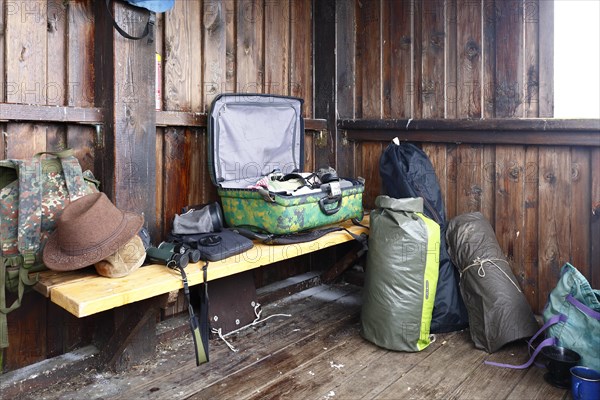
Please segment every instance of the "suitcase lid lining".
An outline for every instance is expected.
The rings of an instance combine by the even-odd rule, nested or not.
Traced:
[[[217,97],[213,103],[210,114],[211,120],[209,126],[210,133],[211,177],[217,186],[229,188],[244,188],[257,182],[260,178],[276,169],[280,169],[284,173],[302,171],[304,162],[304,132],[302,114],[302,100],[297,98],[266,95],[228,94]]]

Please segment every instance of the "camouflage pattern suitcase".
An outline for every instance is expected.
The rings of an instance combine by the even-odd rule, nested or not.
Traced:
[[[274,171],[283,176],[293,175],[304,171],[304,121],[302,115],[303,99],[282,96],[249,94],[222,94],[213,101],[209,114],[208,128],[209,134],[209,161],[211,169],[211,177],[221,199],[225,221],[228,226],[245,227],[256,231],[277,234],[287,234],[311,229],[349,219],[363,219],[362,197],[365,182],[360,179],[340,178],[339,184],[323,185],[323,190],[313,187],[311,192],[300,194],[284,194],[261,187],[257,187],[256,183],[272,176]]]

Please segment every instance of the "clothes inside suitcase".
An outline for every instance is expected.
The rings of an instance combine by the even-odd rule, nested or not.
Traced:
[[[304,121],[302,115],[302,99],[282,96],[250,94],[222,94],[215,98],[211,106],[208,123],[209,139],[209,159],[212,181],[216,186],[221,200],[226,225],[233,227],[244,227],[257,231],[275,234],[287,234],[315,228],[349,219],[361,219],[363,214],[362,197],[364,182],[359,179],[342,178],[328,185],[315,186],[301,191],[297,194],[284,189],[275,191],[267,183],[275,177],[287,178],[291,173],[293,178],[304,171]],[[303,178],[312,174],[302,174]]]

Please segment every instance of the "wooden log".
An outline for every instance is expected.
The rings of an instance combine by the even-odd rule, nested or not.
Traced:
[[[523,2],[523,23],[524,27],[523,32],[523,69],[522,73],[523,89],[523,112],[522,117],[531,118],[540,116],[540,68],[548,68],[540,64],[540,56],[543,56],[540,46],[544,39],[539,36],[540,24],[540,0],[528,0]]]
[[[468,0],[459,0],[456,7],[458,32],[456,42],[457,59],[456,104],[457,114],[458,118],[479,118],[482,116],[481,107],[481,100],[482,84],[481,80],[482,52],[483,46],[481,34],[482,30],[481,26],[482,22],[481,8],[479,4]]]
[[[252,0],[238,3],[236,13],[237,38],[236,47],[236,64],[237,90],[241,93],[264,93],[264,22],[262,16],[264,8],[264,0]]]
[[[154,44],[145,39],[134,41],[126,39],[115,32],[111,22],[111,18],[103,2],[94,2],[96,18],[95,35],[95,90],[96,102],[106,110],[105,127],[103,134],[104,146],[102,156],[96,157],[96,170],[103,185],[103,191],[108,194],[117,207],[144,215],[146,225],[154,238],[159,237],[156,229],[155,198],[147,193],[154,193],[156,185],[155,152],[156,142],[155,111],[155,51]],[[133,32],[142,30],[149,17],[149,12],[120,3],[114,3],[113,14],[118,21],[125,21],[124,29]]]
[[[539,237],[539,220],[540,216],[539,203],[539,149],[536,147],[525,147],[525,154],[524,179],[524,208],[523,243],[524,247],[523,251],[524,263],[523,275],[520,283],[524,293],[529,303],[533,310],[540,310],[543,305],[538,304],[538,289],[537,282],[539,274],[539,258],[538,260],[540,238]]]
[[[592,150],[591,155],[591,169],[592,173],[591,180],[591,195],[592,203],[590,220],[591,220],[590,234],[591,250],[591,275],[590,280],[593,288],[600,288],[600,174],[592,172],[600,170],[600,149],[597,148]]]
[[[570,230],[570,249],[568,261],[578,268],[583,275],[590,277],[592,273],[591,269],[592,265],[590,254],[591,246],[591,232],[587,229],[591,226],[592,192],[591,177],[593,173],[591,169],[591,149],[585,148],[572,147],[570,157],[571,163],[569,171],[570,173],[570,200],[568,209]]]
[[[227,63],[227,51],[226,47],[227,31],[226,19],[227,15],[226,4],[231,2],[215,1],[210,0],[203,3],[203,21],[202,25],[204,46],[203,45],[204,56],[202,60],[204,101],[204,111],[206,112],[214,98],[218,94],[227,91],[226,85]]]
[[[68,29],[69,39],[67,45],[67,65],[66,76],[69,95],[65,102],[71,107],[80,107],[84,110],[94,107],[94,51],[95,47],[94,38],[94,27],[93,6],[91,0],[80,2],[72,2],[68,4],[67,13],[63,18],[68,19]],[[67,130],[66,147],[74,149],[75,155],[84,169],[94,170],[94,161],[96,157],[96,150],[101,147],[97,133],[98,126],[93,127],[74,125],[68,125]],[[101,114],[102,122],[105,122],[105,116]],[[103,114],[105,110],[99,109],[98,113]]]
[[[444,2],[439,0],[434,0],[421,3],[421,7],[416,8],[421,11],[420,24],[416,22],[419,18],[418,10],[415,14],[415,31],[420,26],[421,30],[421,52],[414,55],[420,58],[420,62],[416,60],[416,67],[421,64],[421,79],[418,78],[419,72],[415,74],[418,83],[420,81],[421,90],[420,97],[417,102],[422,110],[414,115],[424,118],[439,118],[444,117],[445,109],[445,52],[446,20]]]
[[[522,117],[524,108],[523,77],[522,73],[523,59],[523,16],[522,12],[523,0],[497,2],[493,3],[495,8],[496,50],[496,82],[494,86],[494,95],[496,108],[495,117],[499,118],[516,117]]]
[[[496,236],[505,256],[521,286],[526,279],[524,253],[524,240],[527,234],[523,231],[525,215],[524,198],[525,162],[525,148],[517,146],[497,146],[496,151],[496,179],[495,228]]]
[[[336,110],[335,61],[331,59],[331,55],[335,53],[335,24],[331,23],[335,18],[336,6],[334,1],[328,0],[314,2],[315,28],[315,37],[314,60],[315,65],[320,65],[315,70],[315,105],[315,117],[327,119],[328,123],[328,131],[321,131],[316,138],[314,145],[314,159],[316,168],[331,166],[336,169],[336,157],[335,150],[337,146]]]
[[[165,47],[167,51],[163,62],[165,78],[165,109],[171,111],[204,112],[203,104],[202,69],[202,24],[201,2],[195,1],[176,2],[174,7],[165,17]],[[154,61],[154,55],[152,55],[152,61]],[[154,103],[151,109],[155,108]]]
[[[540,117],[554,117],[554,2],[538,1],[539,13],[539,86],[539,104],[538,111]]]
[[[336,94],[337,112],[338,116],[352,118],[354,115],[355,100],[353,86],[355,70],[354,66],[357,60],[355,59],[356,45],[355,9],[353,1],[342,1],[335,4],[336,8],[335,13],[337,22],[336,27],[336,35],[337,39],[336,50]],[[340,176],[356,176],[355,171],[354,158],[355,146],[347,140],[341,131],[336,129],[336,145],[337,163],[336,170]]]
[[[265,1],[263,15],[264,25],[264,40],[265,44],[264,53],[264,87],[265,93],[283,95],[287,95],[289,92],[290,59],[290,29],[291,25],[290,2],[286,1],[273,2]],[[304,69],[308,66],[300,66]]]
[[[570,239],[571,232],[569,212],[555,212],[559,210],[566,210],[570,207],[571,159],[569,150],[558,147],[550,147],[539,153],[539,222],[538,237],[539,245],[537,285],[538,291],[538,309],[533,311],[540,313],[547,300],[547,296],[556,285],[560,275],[560,268],[570,257]]]

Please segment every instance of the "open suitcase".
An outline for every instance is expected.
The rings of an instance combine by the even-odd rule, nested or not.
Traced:
[[[302,115],[303,99],[281,96],[253,94],[222,94],[215,98],[210,108],[208,125],[209,139],[209,159],[212,181],[216,186],[221,200],[225,221],[228,226],[248,228],[255,231],[276,234],[285,234],[299,232],[349,219],[362,219],[363,212],[362,201],[364,182],[357,179],[340,178],[338,182],[316,188],[311,185],[309,193],[300,194],[275,192],[269,189],[257,186],[257,182],[278,177],[297,176],[304,168],[304,121]]]

